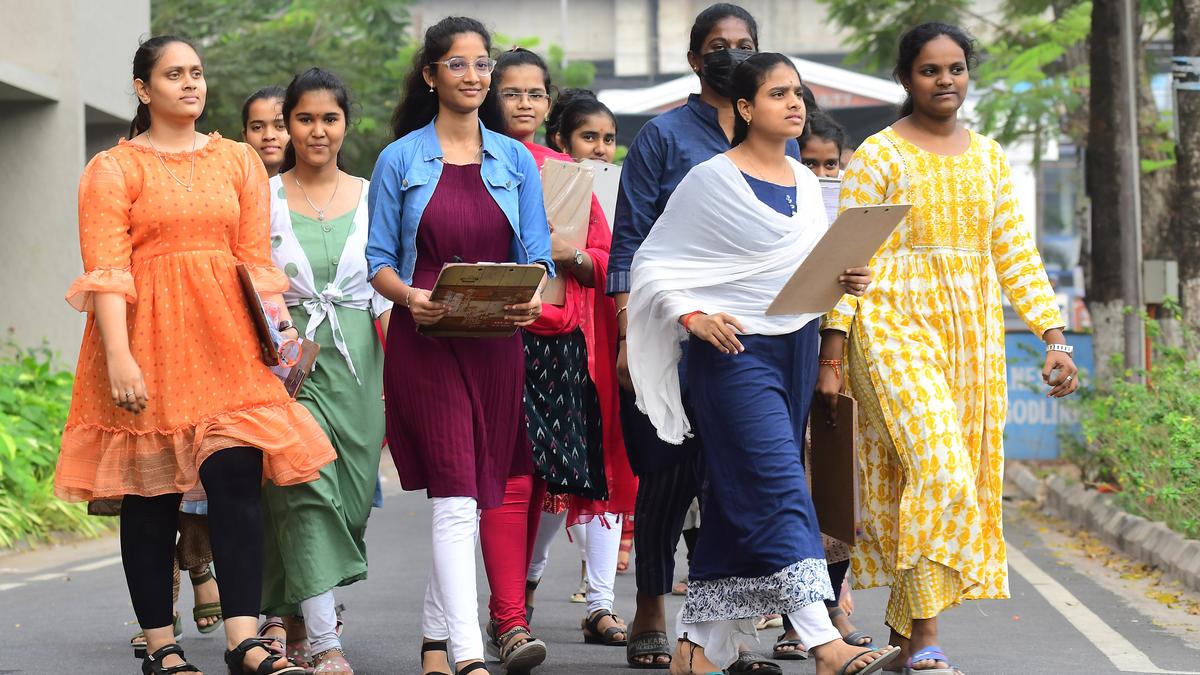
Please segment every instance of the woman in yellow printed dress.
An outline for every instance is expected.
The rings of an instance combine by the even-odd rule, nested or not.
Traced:
[[[892,586],[885,619],[893,632],[889,643],[903,646],[908,671],[925,675],[959,674],[938,646],[937,615],[965,599],[996,599],[1009,597],[1002,517],[1003,427],[1007,406],[1001,290],[1030,328],[1048,344],[1043,378],[1056,398],[1076,390],[1076,371],[1061,329],[1064,324],[1030,230],[1016,207],[1007,159],[997,142],[968,130],[956,118],[968,87],[974,44],[959,28],[942,24],[923,24],[902,37],[895,74],[909,94],[899,121],[863,142],[847,168],[841,192],[841,208],[886,203],[912,203],[913,209],[871,261],[875,282],[861,299],[847,295],[824,321],[818,393],[830,399],[843,385],[842,358],[845,353],[847,389],[859,400],[860,469],[862,534],[851,558],[857,587]]]

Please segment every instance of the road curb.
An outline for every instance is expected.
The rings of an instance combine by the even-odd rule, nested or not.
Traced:
[[[1192,590],[1200,591],[1200,540],[1187,539],[1164,524],[1127,513],[1114,503],[1113,496],[1086,489],[1082,485],[1070,482],[1057,475],[1041,481],[1025,466],[1013,463],[1007,467],[1007,476],[1027,498],[1035,500],[1057,516],[1101,539],[1104,543],[1143,563],[1154,566]]]

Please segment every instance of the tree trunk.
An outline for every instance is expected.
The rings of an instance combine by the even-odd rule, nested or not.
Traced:
[[[1086,301],[1093,323],[1096,372],[1094,378],[1095,385],[1102,388],[1121,375],[1110,368],[1112,356],[1123,353],[1124,327],[1121,268],[1122,254],[1122,214],[1130,194],[1120,169],[1122,139],[1128,136],[1129,117],[1120,92],[1122,86],[1120,25],[1123,0],[1096,0],[1093,4],[1089,57],[1090,74],[1088,139],[1085,166],[1086,189],[1090,198],[1091,226],[1086,275]]]
[[[1176,116],[1179,134],[1176,147],[1176,197],[1171,232],[1179,266],[1180,291],[1185,320],[1193,327],[1200,327],[1200,91],[1180,90],[1177,99]],[[1174,31],[1174,52],[1177,57],[1200,57],[1200,0],[1175,0],[1173,7]]]

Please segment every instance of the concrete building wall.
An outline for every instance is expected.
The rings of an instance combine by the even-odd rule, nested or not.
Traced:
[[[419,0],[413,5],[414,28],[418,33],[447,15],[465,15],[480,19],[491,29],[511,37],[541,36],[543,45],[551,42],[564,45],[568,58],[612,62],[617,76],[639,76],[651,74],[656,60],[659,74],[687,73],[688,35],[695,16],[715,0]],[[844,33],[832,30],[827,22],[825,8],[818,0],[738,0],[758,21],[762,48],[798,56],[809,54],[834,54],[847,52]],[[1000,0],[982,0],[972,5],[972,11],[982,17],[996,17]],[[564,7],[568,25],[563,39],[562,19]],[[657,6],[657,22],[650,21]],[[656,24],[657,37],[652,29]]]
[[[75,361],[84,319],[62,300],[67,287],[80,272],[76,197],[80,173],[90,155],[112,145],[133,112],[129,68],[134,49],[149,30],[149,2],[145,0],[54,0],[32,3],[21,0],[0,0],[0,111],[0,205],[0,229],[4,243],[0,248],[0,282],[7,291],[0,296],[0,329],[24,346],[36,346],[46,339],[67,365]]]

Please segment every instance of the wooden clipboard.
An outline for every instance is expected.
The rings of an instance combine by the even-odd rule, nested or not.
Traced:
[[[548,158],[543,164],[541,174],[547,220],[554,234],[581,251],[586,248],[590,215],[593,180],[592,169],[587,165]],[[542,298],[544,303],[560,306],[565,303],[565,270],[556,268],[556,277],[548,282],[544,289]]]
[[[546,273],[545,268],[539,264],[489,263],[451,263],[443,266],[436,284],[430,295],[430,300],[450,305],[450,312],[433,326],[418,326],[418,333],[433,337],[502,337],[514,335],[516,327],[505,319],[505,305],[529,303]]]
[[[766,311],[766,315],[792,315],[827,312],[834,308],[845,291],[836,280],[847,268],[867,266],[872,258],[911,209],[909,204],[887,204],[874,206],[847,208],[837,219],[792,276]]]
[[[593,170],[593,191],[604,213],[607,222],[611,228],[614,221],[615,207],[619,191],[622,167],[618,165],[594,159],[587,159],[580,162]]]
[[[857,466],[857,401],[850,396],[839,394],[836,424],[831,426],[828,406],[820,396],[814,397],[810,420],[809,473],[811,492],[820,529],[825,534],[853,546],[856,538],[856,525],[858,520],[859,486]]]
[[[268,366],[276,366],[281,363],[278,351],[278,346],[273,336],[261,298],[254,286],[247,266],[243,263],[237,263],[235,268],[242,294],[259,343],[260,357],[264,364]]]

